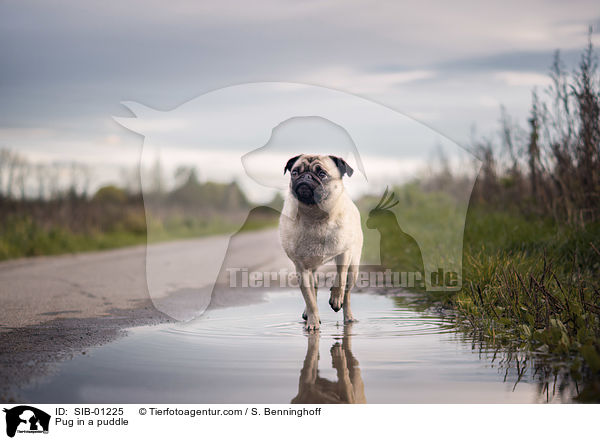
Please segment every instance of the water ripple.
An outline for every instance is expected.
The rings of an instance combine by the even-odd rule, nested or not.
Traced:
[[[241,307],[210,310],[203,316],[193,322],[169,327],[162,330],[166,333],[184,338],[198,338],[215,340],[244,339],[271,337],[304,337],[303,322],[299,316],[303,308],[302,300],[297,294],[281,293],[270,295],[267,302]],[[395,304],[393,298],[380,295],[357,294],[353,295],[353,307],[360,312],[359,321],[345,328],[341,313],[335,314],[330,310],[325,295],[318,299],[321,312],[321,336],[343,337],[344,331],[361,338],[385,338],[434,334],[453,333],[453,329],[448,326],[448,322],[439,316],[429,316]]]

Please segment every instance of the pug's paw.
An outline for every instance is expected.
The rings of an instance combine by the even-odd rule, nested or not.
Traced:
[[[310,332],[319,330],[320,326],[320,320],[318,316],[314,315],[309,315],[307,318],[305,325],[305,330],[309,331]]]
[[[336,312],[337,312],[342,308],[343,298],[342,292],[337,289],[332,289],[329,301],[329,303],[332,309]]]

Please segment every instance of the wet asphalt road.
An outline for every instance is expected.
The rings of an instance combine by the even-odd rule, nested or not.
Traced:
[[[225,235],[150,245],[148,249],[154,267],[170,268],[163,292],[154,285],[151,300],[146,275],[146,246],[80,254],[15,260],[0,264],[0,401],[20,401],[19,389],[28,383],[50,373],[58,362],[92,347],[112,341],[130,327],[170,322],[177,313],[168,315],[157,309],[155,305],[176,295],[180,288],[200,279],[206,281],[204,289],[211,297],[207,299],[219,307],[241,300],[246,302],[254,300],[251,295],[232,294],[226,287],[212,289],[217,272],[223,274],[227,267],[249,267],[254,270],[270,270],[291,269],[291,265],[280,246],[275,228],[231,236]],[[169,302],[169,307],[186,308],[187,295],[181,300]],[[191,271],[189,261],[194,263]]]

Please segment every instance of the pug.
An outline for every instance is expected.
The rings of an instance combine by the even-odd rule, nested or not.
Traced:
[[[334,156],[303,154],[292,158],[285,165],[284,174],[289,171],[291,179],[279,223],[279,231],[282,247],[295,266],[300,287],[306,306],[302,317],[306,320],[305,327],[308,331],[318,330],[320,326],[319,313],[316,300],[317,290],[317,281],[314,272],[322,265],[333,260],[337,269],[329,300],[330,307],[336,312],[343,308],[344,323],[354,322],[354,318],[350,309],[350,292],[357,280],[363,240],[359,210],[346,192],[342,179],[344,175],[352,176],[353,170],[342,158]]]

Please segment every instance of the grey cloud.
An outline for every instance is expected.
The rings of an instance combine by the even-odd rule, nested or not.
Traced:
[[[512,34],[516,11],[520,11],[519,29],[546,30],[562,16],[571,24],[584,23],[595,3],[585,0],[574,5],[558,3],[542,8],[541,3],[523,4],[519,1],[474,8],[471,2],[444,3],[382,3],[378,7],[360,2],[337,1],[327,2],[315,1],[301,2],[260,0],[245,8],[231,1],[187,2],[175,0],[166,5],[158,0],[113,3],[96,1],[55,0],[45,3],[26,0],[5,0],[0,5],[0,56],[4,63],[0,75],[0,127],[50,126],[81,136],[91,136],[107,130],[106,123],[110,115],[127,115],[118,102],[132,99],[166,111],[206,91],[242,82],[278,80],[295,81],[331,66],[341,66],[357,72],[386,71],[435,70],[437,75],[415,81],[413,85],[438,84],[450,76],[465,77],[472,73],[499,69],[547,71],[554,47],[564,43],[550,33],[547,38],[528,40]],[[572,48],[575,37],[568,37],[567,46]],[[565,57],[578,53],[567,48]]]
[[[487,72],[508,71],[548,73],[553,62],[555,54],[555,50],[544,50],[542,51],[517,51],[474,57],[463,58],[426,66],[425,68],[440,72],[443,74],[469,74]],[[581,53],[581,49],[559,50],[561,60],[568,69],[572,69],[578,63]],[[407,70],[407,66],[392,64],[390,65],[382,65],[374,67],[371,71],[382,73],[402,72]],[[430,79],[425,79],[422,81],[430,81]]]
[[[507,70],[516,71],[529,71],[543,73],[548,72],[553,62],[555,51],[516,51],[480,57],[462,59],[441,64],[435,67],[440,69],[452,72],[495,71]],[[581,50],[569,49],[560,52],[561,59],[568,66],[574,66],[578,60]]]

